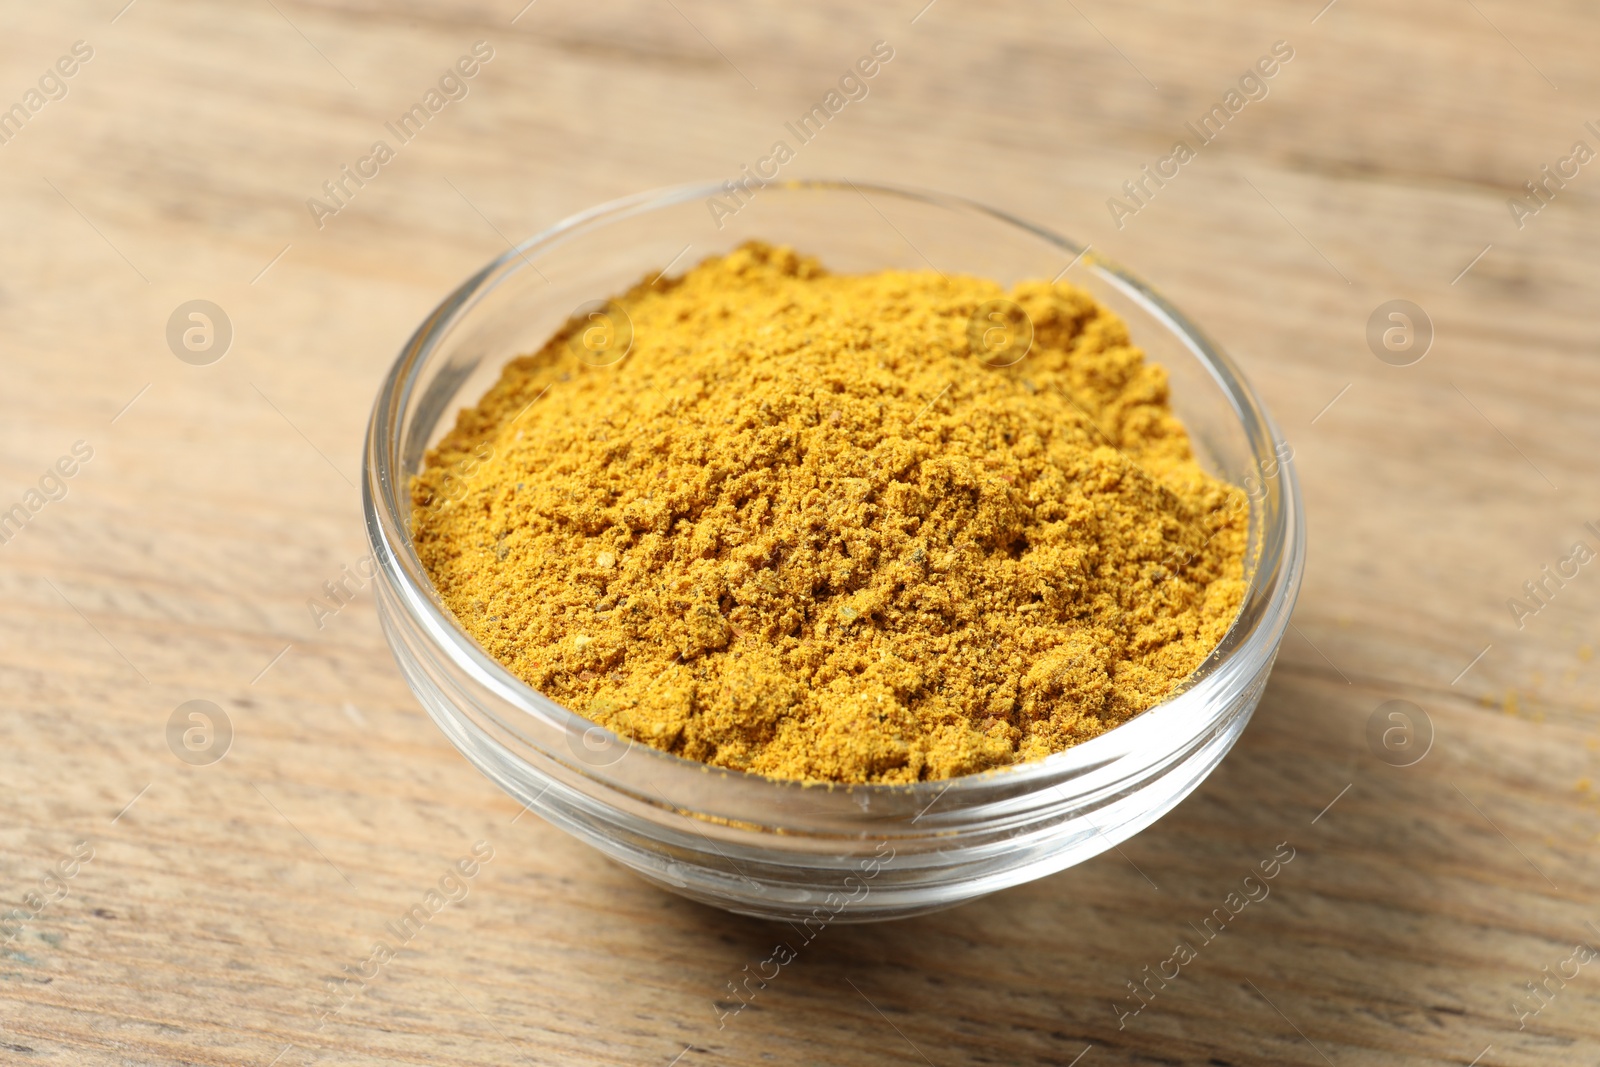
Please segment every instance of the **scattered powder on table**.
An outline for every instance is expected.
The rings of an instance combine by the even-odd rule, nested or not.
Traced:
[[[851,783],[942,779],[1040,758],[1107,731],[1167,698],[1218,644],[1242,605],[1248,508],[1243,492],[1203,472],[1169,403],[1165,370],[1145,361],[1119,318],[1075,286],[1025,281],[1009,291],[981,278],[901,271],[839,276],[789,249],[752,243],[671,279],[641,284],[614,300],[632,322],[632,346],[618,363],[595,367],[573,342],[592,322],[572,320],[537,353],[513,360],[476,408],[463,410],[412,485],[415,545],[444,602],[488,652],[541,693],[620,734],[697,761],[782,778]],[[983,304],[1010,299],[1033,323],[1032,347],[1011,366],[986,365],[968,327]]]

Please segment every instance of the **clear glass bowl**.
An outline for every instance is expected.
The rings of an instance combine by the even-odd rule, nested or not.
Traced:
[[[1279,461],[1280,440],[1267,413],[1232,363],[1175,309],[1130,273],[1047,231],[963,199],[845,181],[805,181],[729,193],[727,186],[687,186],[616,201],[561,222],[491,262],[441,302],[407,343],[377,396],[365,452],[363,493],[368,535],[378,561],[377,600],[384,630],[407,680],[433,719],[467,759],[527,808],[665,888],[735,912],[808,924],[889,919],[945,907],[1064,869],[1106,850],[1154,822],[1194,789],[1232,747],[1260,698],[1298,591],[1304,559],[1303,515],[1292,463]],[[973,776],[910,785],[818,786],[717,769],[620,738],[556,704],[509,673],[470,637],[436,595],[409,534],[409,480],[460,407],[474,405],[510,357],[536,349],[580,307],[606,298],[661,270],[678,270],[753,238],[792,245],[838,272],[928,268],[986,276],[1008,285],[1021,279],[1067,277],[1123,316],[1136,343],[1170,371],[1173,402],[1207,468],[1251,493],[1249,589],[1241,614],[1221,645],[1173,698],[1105,734],[1046,759]]]

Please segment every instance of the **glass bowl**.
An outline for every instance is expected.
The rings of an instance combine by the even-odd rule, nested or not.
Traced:
[[[1234,744],[1259,700],[1293,608],[1303,569],[1305,525],[1290,453],[1237,368],[1180,313],[1133,275],[1062,237],[964,199],[844,180],[673,187],[606,204],[561,222],[490,262],[434,308],[403,349],[376,397],[364,456],[363,513],[378,567],[377,602],[386,637],[411,688],[439,727],[469,761],[527,808],[665,888],[733,912],[805,924],[808,933],[833,922],[882,920],[942,908],[1064,869],[1105,851],[1152,823],[1198,786]],[[621,738],[567,710],[513,676],[476,643],[441,602],[415,552],[409,530],[409,481],[461,406],[473,406],[511,357],[537,349],[573,314],[660,272],[680,270],[752,238],[791,245],[839,273],[902,267],[986,276],[1008,286],[1021,279],[1066,277],[1123,316],[1136,343],[1170,371],[1173,405],[1208,470],[1248,490],[1250,542],[1246,602],[1224,641],[1172,698],[1111,731],[1049,758],[976,775],[909,785],[810,785],[710,767]]]

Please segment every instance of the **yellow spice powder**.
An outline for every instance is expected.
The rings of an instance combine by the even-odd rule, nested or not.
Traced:
[[[1144,361],[1120,319],[1073,285],[1024,281],[1008,293],[989,280],[919,271],[835,276],[793,250],[751,243],[674,279],[640,284],[615,300],[632,322],[632,346],[618,363],[594,367],[574,342],[593,323],[573,320],[538,352],[513,360],[476,408],[463,410],[413,483],[415,546],[445,603],[485,649],[538,691],[631,739],[710,764],[784,778],[851,783],[942,779],[1042,757],[1109,730],[1168,697],[1217,645],[1241,606],[1248,509],[1242,491],[1205,474],[1169,405],[1165,370]],[[1012,366],[988,366],[974,349],[973,315],[993,300],[1013,300],[1033,324],[1032,348]]]

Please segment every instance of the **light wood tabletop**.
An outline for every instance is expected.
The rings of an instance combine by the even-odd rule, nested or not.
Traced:
[[[1,43],[0,221],[0,1063],[113,1065],[501,1064],[1558,1064],[1600,1063],[1600,760],[1600,623],[1600,389],[1593,295],[1600,280],[1600,28],[1587,4],[1512,5],[1505,0],[972,3],[745,5],[714,2],[199,0],[8,0]],[[735,177],[881,40],[894,57],[787,167],[786,175],[846,176],[962,193],[1070,235],[1139,270],[1235,356],[1292,442],[1309,518],[1309,571],[1275,674],[1241,742],[1197,792],[1151,828],[1082,866],[956,909],[896,923],[827,929],[738,1016],[718,1020],[726,987],[786,933],[665,894],[528,814],[458,756],[409,693],[379,631],[369,584],[353,579],[337,612],[313,610],[367,553],[360,513],[359,445],[374,394],[401,343],[446,292],[513,241],[602,200],[681,181]],[[468,887],[339,1007],[327,992],[476,845]],[[1225,930],[1179,966],[1174,948],[1285,843],[1295,857]],[[478,46],[424,127],[405,140],[387,131]],[[184,737],[189,701],[214,704],[216,735]],[[1382,740],[1395,724],[1432,743],[1415,763]]]

